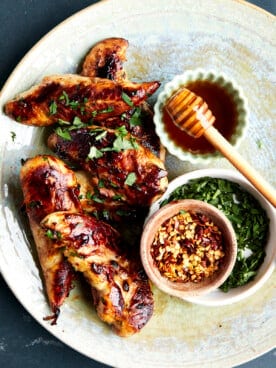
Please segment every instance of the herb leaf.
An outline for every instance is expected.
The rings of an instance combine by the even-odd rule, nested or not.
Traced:
[[[65,105],[68,106],[70,102],[68,94],[64,91],[63,90],[61,97],[60,95],[59,100],[65,100]]]
[[[56,134],[65,140],[69,140],[68,141],[72,140],[69,130],[66,128],[62,129],[61,127],[57,127],[55,130]]]
[[[134,105],[130,97],[124,92],[122,92],[121,96],[123,101],[131,107],[135,106]]]
[[[46,230],[45,234],[48,238],[53,240],[56,239],[60,239],[62,238],[62,234],[58,231],[52,231],[51,229],[47,229],[47,232]]]
[[[90,151],[87,157],[89,158],[87,159],[92,159],[96,158],[97,159],[102,157],[103,156],[103,152],[95,147],[96,146],[92,146],[90,149]]]
[[[142,124],[141,116],[142,112],[141,108],[136,108],[133,114],[129,120],[130,126],[141,126]]]
[[[124,183],[126,185],[131,186],[136,182],[137,178],[136,174],[134,173],[136,172],[132,172],[128,174],[126,179]]]
[[[57,110],[57,103],[54,101],[52,101],[49,107],[49,111],[50,115],[52,115],[56,114]]]
[[[12,131],[10,132],[12,141],[14,142],[16,137],[16,133]]]

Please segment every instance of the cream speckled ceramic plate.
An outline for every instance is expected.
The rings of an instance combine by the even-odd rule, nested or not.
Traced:
[[[2,111],[3,104],[17,93],[31,86],[47,74],[73,72],[84,55],[95,42],[109,36],[121,36],[129,39],[128,60],[125,66],[131,79],[144,80],[156,79],[164,82],[187,69],[202,67],[219,70],[233,77],[241,84],[248,99],[250,111],[248,135],[239,149],[257,169],[275,186],[276,148],[275,101],[276,92],[275,75],[276,56],[275,43],[275,17],[243,2],[231,0],[149,0],[145,1],[111,0],[101,2],[75,15],[48,34],[28,53],[11,76],[2,90],[0,103]],[[276,302],[275,287],[276,276],[275,272],[260,290],[249,298],[232,306],[210,308],[191,304],[169,297],[154,289],[156,305],[154,316],[141,333],[127,339],[120,338],[111,333],[109,328],[100,322],[79,287],[75,288],[62,310],[57,326],[51,326],[41,319],[49,312],[34,254],[26,220],[19,210],[22,198],[18,178],[20,159],[45,151],[43,130],[24,126],[13,122],[1,113],[0,118],[1,195],[0,220],[0,267],[2,274],[16,296],[31,314],[50,332],[73,348],[92,358],[115,367],[222,367],[230,367],[251,359],[275,346],[276,342],[275,319]],[[168,155],[167,164],[171,178],[198,167],[183,163]],[[229,164],[223,158],[215,165],[229,169]],[[16,133],[15,142],[11,138],[11,131]]]

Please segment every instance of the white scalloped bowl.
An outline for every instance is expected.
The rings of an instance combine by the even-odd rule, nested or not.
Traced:
[[[222,87],[236,105],[237,120],[234,132],[233,133],[229,140],[232,145],[237,148],[244,137],[248,126],[248,120],[249,116],[247,100],[240,86],[232,79],[227,76],[223,73],[218,73],[212,70],[196,69],[194,70],[188,70],[181,75],[177,75],[169,82],[165,84],[163,89],[160,93],[154,106],[154,122],[157,135],[159,136],[162,143],[171,154],[183,161],[187,161],[196,164],[201,164],[208,163],[222,157],[221,153],[217,151],[209,153],[196,153],[185,150],[174,142],[166,129],[163,117],[163,109],[168,99],[181,88],[185,87],[192,82],[199,81],[207,81],[220,87]]]
[[[196,304],[208,306],[219,306],[232,304],[243,300],[253,294],[262,287],[272,274],[275,267],[276,253],[275,241],[276,237],[276,210],[239,172],[233,170],[225,169],[208,168],[192,171],[177,177],[169,183],[167,190],[160,199],[151,206],[146,222],[152,215],[158,211],[162,202],[177,188],[185,184],[192,179],[196,179],[204,177],[209,177],[225,179],[232,182],[239,184],[242,188],[248,192],[260,203],[261,207],[265,210],[269,220],[269,232],[267,241],[265,247],[266,255],[264,261],[258,270],[256,275],[253,280],[242,286],[230,289],[228,292],[222,292],[219,288],[207,294],[197,296],[181,298],[185,300]]]

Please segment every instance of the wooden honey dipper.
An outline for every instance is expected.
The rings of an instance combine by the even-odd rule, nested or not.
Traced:
[[[174,123],[182,130],[194,138],[198,138],[202,135],[234,165],[255,187],[275,208],[276,206],[276,190],[267,182],[264,179],[234,148],[219,132],[213,125],[215,121],[215,118],[205,101],[199,96],[198,96],[186,88],[182,88],[171,97],[167,102],[164,107]]]

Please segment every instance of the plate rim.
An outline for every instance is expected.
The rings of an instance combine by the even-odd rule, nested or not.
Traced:
[[[109,0],[104,0],[97,3],[90,5],[79,11],[73,14],[61,22],[43,36],[23,57],[14,69],[8,78],[5,82],[0,92],[0,101],[6,90],[17,72],[26,61],[36,48],[42,43],[53,34],[60,28],[62,28],[64,24],[69,23],[75,18],[80,16],[84,12],[93,10],[97,7],[101,7],[108,3],[114,3],[117,1]],[[87,355],[70,344],[70,342],[65,342],[63,338],[54,333],[51,329],[49,325],[42,323],[40,319],[35,317],[33,313],[25,306],[15,293],[12,287],[7,280],[6,275],[2,273],[3,278],[17,299],[23,306],[37,321],[40,324],[53,335],[60,340],[65,343],[73,349],[84,355],[88,356],[88,357],[96,360],[98,359]],[[273,16],[273,15],[258,7],[243,0],[231,0],[232,3],[239,3],[248,6],[248,5],[257,10],[265,13],[265,15]],[[253,358],[266,352],[262,350],[262,351],[256,354]],[[111,364],[109,362],[105,362],[101,360],[97,361],[107,364]],[[0,269],[1,267],[1,260],[0,262]],[[268,348],[267,352],[269,350],[272,348]],[[3,149],[2,145],[0,148]],[[242,362],[247,361],[246,359]]]

